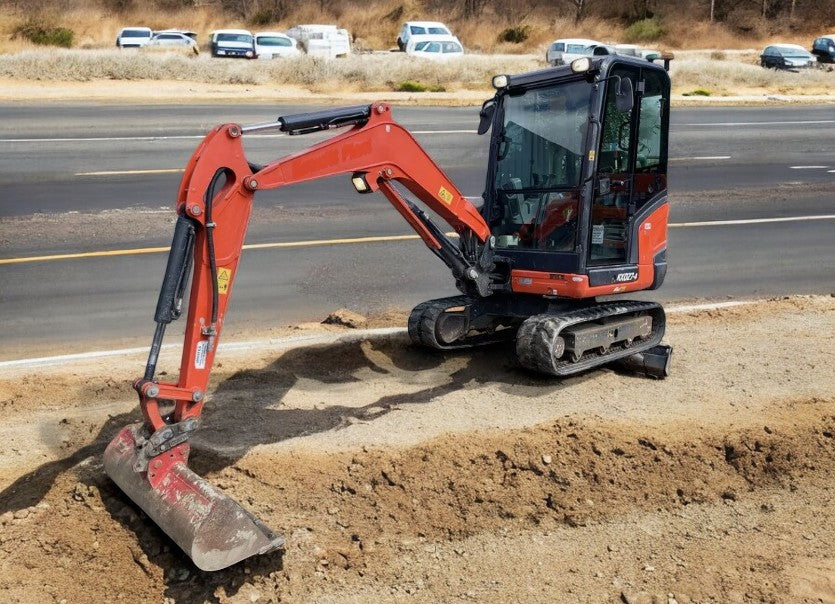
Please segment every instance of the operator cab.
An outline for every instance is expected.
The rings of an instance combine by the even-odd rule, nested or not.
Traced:
[[[666,70],[652,63],[628,57],[614,56],[597,59],[581,58],[570,65],[514,76],[496,76],[496,96],[483,107],[481,132],[492,126],[489,166],[482,213],[494,236],[496,257],[508,259],[514,271],[533,271],[588,276],[589,287],[638,280],[638,227],[649,229],[645,219],[667,202],[667,161],[670,83]],[[656,253],[651,288],[660,286],[666,267],[665,253]],[[666,238],[666,212],[662,228]]]

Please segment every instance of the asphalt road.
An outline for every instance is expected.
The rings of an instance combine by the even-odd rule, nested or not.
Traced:
[[[670,272],[663,289],[643,296],[664,301],[698,298],[757,297],[798,293],[835,292],[835,220],[801,220],[807,216],[835,215],[835,109],[828,107],[674,109],[671,118],[671,189]],[[254,106],[83,106],[50,104],[25,107],[0,104],[0,221],[37,213],[92,212],[117,209],[171,207],[181,169],[206,130],[221,122],[258,123],[310,108]],[[427,298],[455,293],[446,268],[417,241],[246,251],[226,324],[230,332],[320,319],[336,307],[349,307],[365,312],[393,307],[407,308]],[[151,317],[165,262],[164,253],[0,265],[0,359],[18,358],[34,352],[68,352],[148,340],[152,329]],[[303,213],[288,222],[250,225],[248,243],[405,234],[411,231],[381,196],[356,196],[345,177],[261,193],[255,198],[258,207],[277,211],[299,210]],[[395,118],[409,128],[466,195],[479,196],[483,183],[487,141],[475,135],[476,109],[395,108]],[[170,226],[161,213],[159,232],[99,244],[95,238],[69,243],[32,237],[2,241],[0,257],[10,258],[34,255],[164,245],[170,240]],[[322,137],[249,136],[245,146],[250,160],[265,163]],[[787,222],[718,222],[789,218]],[[130,222],[131,212],[122,212],[119,218]]]

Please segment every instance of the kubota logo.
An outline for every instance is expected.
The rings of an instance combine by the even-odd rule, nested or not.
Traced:
[[[638,276],[638,272],[628,272],[624,273],[617,274],[615,280],[618,282],[627,282],[637,280]]]

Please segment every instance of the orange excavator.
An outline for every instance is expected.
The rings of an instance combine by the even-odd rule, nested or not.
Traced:
[[[612,362],[656,378],[668,375],[671,348],[662,344],[666,314],[656,302],[621,300],[611,295],[658,288],[666,277],[667,217],[667,162],[670,80],[664,68],[646,61],[613,55],[602,59],[580,58],[569,65],[518,75],[494,76],[495,95],[480,108],[479,135],[491,131],[486,186],[480,208],[468,201],[405,129],[393,120],[390,105],[379,103],[280,117],[274,122],[252,126],[220,125],[208,134],[188,162],[177,197],[177,223],[154,318],[156,326],[144,375],[134,382],[145,421],[123,428],[104,453],[105,472],[204,570],[219,570],[250,556],[283,548],[283,539],[238,503],[188,469],[189,439],[199,425],[211,369],[238,268],[253,200],[256,192],[344,173],[360,195],[380,191],[451,271],[460,295],[423,302],[412,311],[407,328],[413,343],[433,349],[458,349],[502,341],[514,342],[521,367],[555,376],[567,376]],[[344,127],[343,133],[263,166],[248,162],[241,141],[247,134],[271,129],[296,135]],[[166,326],[181,315],[191,282],[180,372],[176,383],[157,380],[156,367]],[[439,218],[455,231],[451,234],[435,222]]]

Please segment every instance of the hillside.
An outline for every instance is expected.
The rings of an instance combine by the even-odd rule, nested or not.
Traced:
[[[557,37],[588,37],[604,41],[649,43],[669,49],[696,48],[753,48],[772,40],[793,41],[807,45],[812,37],[835,29],[835,0],[802,3],[795,0],[704,0],[700,2],[647,0],[623,3],[606,0],[510,0],[499,4],[481,0],[380,0],[365,2],[358,0],[319,0],[309,3],[297,3],[286,0],[150,0],[102,0],[96,2],[45,0],[35,3],[7,0],[0,2],[0,53],[24,49],[30,44],[20,34],[24,29],[62,27],[72,31],[72,45],[84,48],[111,47],[119,27],[142,24],[157,29],[176,27],[195,30],[203,41],[211,30],[222,27],[241,27],[284,30],[297,23],[314,22],[336,23],[352,32],[356,48],[382,50],[393,47],[401,22],[412,19],[435,19],[447,22],[469,50],[503,53],[539,53],[549,41]]]

